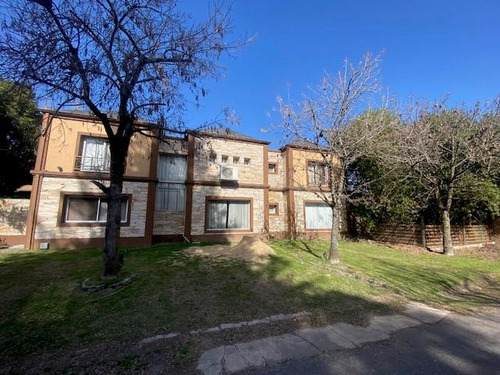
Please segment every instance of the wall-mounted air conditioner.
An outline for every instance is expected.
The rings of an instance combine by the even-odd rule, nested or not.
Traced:
[[[238,168],[233,166],[221,166],[220,178],[221,180],[230,181],[237,181],[238,179]]]

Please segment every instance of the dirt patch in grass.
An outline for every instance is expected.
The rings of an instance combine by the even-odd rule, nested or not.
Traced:
[[[476,258],[482,259],[493,260],[500,260],[500,245],[488,245],[480,247],[472,248],[461,248],[454,250],[457,255]]]
[[[463,247],[456,247],[454,250],[455,255],[466,257],[489,260],[500,260],[500,245],[483,245],[485,246]],[[378,242],[369,240],[360,240],[359,243],[365,243],[369,245],[383,246],[410,254],[421,255],[426,255],[441,256],[443,255],[441,250],[432,250],[426,249],[420,246],[405,244],[398,244],[382,242]]]
[[[236,246],[223,245],[219,245],[196,247],[189,248],[184,252],[189,255],[219,257],[219,256],[239,259],[242,260],[268,260],[270,255],[275,255],[274,250],[264,242],[258,238],[249,236],[244,236],[240,242]]]

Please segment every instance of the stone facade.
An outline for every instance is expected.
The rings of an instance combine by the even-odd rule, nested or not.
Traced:
[[[268,159],[269,163],[276,163],[276,173],[269,173],[269,184],[272,188],[277,189],[282,189],[286,187],[286,152],[274,151],[270,150],[268,154]]]
[[[169,154],[188,155],[188,149],[187,142],[185,139],[177,138],[166,138],[159,143],[159,153]]]
[[[251,200],[252,226],[252,231],[247,233],[260,234],[265,234],[264,221],[264,194],[262,189],[238,188],[226,188],[218,186],[195,186],[193,190],[193,205],[192,220],[191,235],[202,235],[206,233],[205,229],[206,211],[206,197],[233,198],[247,198]]]
[[[154,224],[153,235],[157,236],[168,235],[180,235],[184,234],[185,215],[184,211],[179,212],[159,211],[155,211],[154,218]]]
[[[132,139],[126,165],[123,194],[131,196],[129,223],[122,225],[121,236],[126,244],[149,244],[155,241],[188,239],[197,240],[236,240],[247,234],[280,238],[308,232],[305,228],[304,201],[317,201],[321,199],[307,186],[307,161],[321,159],[317,153],[288,145],[280,150],[268,150],[268,142],[246,137],[226,129],[222,131],[199,133],[191,132],[184,138],[165,138],[160,142],[154,138],[135,135]],[[54,122],[55,126],[40,140],[39,157],[34,169],[33,191],[28,218],[27,234],[29,246],[36,246],[43,242],[65,247],[72,244],[94,246],[105,237],[105,226],[101,223],[63,223],[64,196],[75,194],[104,195],[91,180],[98,179],[105,185],[109,184],[109,174],[78,168],[76,162],[82,158],[82,148],[89,136],[105,138],[104,130],[94,118],[68,113]],[[156,210],[155,206],[158,160],[161,154],[186,155],[187,177],[185,183],[185,207],[174,212]],[[251,201],[251,229],[234,229],[210,230],[206,228],[207,213],[206,202],[209,197],[220,199],[247,199]],[[221,169],[226,166],[236,168],[238,177],[230,181],[221,179]],[[277,205],[276,213],[269,213],[269,205]],[[64,141],[59,134],[65,134]]]
[[[269,216],[269,232],[273,235],[280,237],[288,230],[288,208],[286,194],[285,192],[277,191],[269,191],[269,205],[273,204],[277,204],[277,214],[272,215],[271,213]]]
[[[68,238],[104,238],[105,226],[76,226],[70,227],[61,225],[61,217],[64,195],[70,195],[76,193],[102,194],[99,188],[89,180],[52,178],[47,177],[43,180],[38,211],[38,216],[36,224],[35,239],[42,240]],[[145,234],[145,228],[147,205],[147,184],[136,182],[124,182],[123,194],[131,194],[130,219],[130,225],[121,227],[121,237],[143,237]]]
[[[29,205],[29,199],[0,199],[0,236],[14,236],[25,235],[26,231],[26,224]]]
[[[232,166],[238,168],[238,184],[263,184],[264,176],[264,146],[261,144],[225,139],[210,138],[196,138],[195,142],[194,169],[194,181],[205,181],[220,182],[220,166]],[[227,157],[227,161],[223,160]],[[247,159],[247,164],[244,160]]]

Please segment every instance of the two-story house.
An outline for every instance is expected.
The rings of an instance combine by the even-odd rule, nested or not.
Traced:
[[[328,237],[331,225],[331,210],[319,197],[316,192],[325,182],[329,174],[317,153],[304,147],[288,145],[278,150],[269,150],[269,142],[245,136],[225,128],[190,133],[184,138],[165,138],[161,141],[137,134],[132,138],[126,164],[123,192],[121,242],[124,246],[147,245],[157,242],[173,241],[237,241],[244,235],[262,235],[279,238],[302,237]],[[107,207],[106,197],[92,180],[104,183],[109,179],[109,148],[102,125],[93,117],[85,113],[44,111],[44,130],[40,139],[33,180],[26,235],[26,245],[30,248],[65,248],[101,246],[103,242]]]

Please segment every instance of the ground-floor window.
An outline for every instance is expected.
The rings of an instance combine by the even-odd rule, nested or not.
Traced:
[[[251,225],[250,213],[251,209],[251,204],[250,200],[207,200],[207,216],[208,223],[207,228],[212,230],[229,229],[250,229]]]
[[[323,202],[305,202],[305,211],[306,229],[331,229],[332,225],[332,211],[331,207],[327,204]]]
[[[107,219],[108,203],[106,197],[94,196],[65,196],[63,215],[63,222],[68,223],[105,223]],[[124,223],[128,222],[129,210],[128,197],[122,198],[121,211],[121,222]]]

